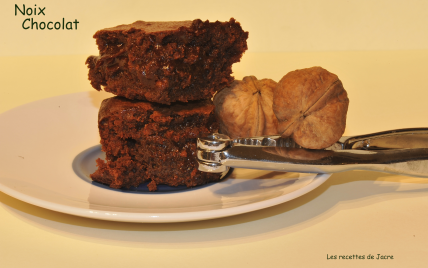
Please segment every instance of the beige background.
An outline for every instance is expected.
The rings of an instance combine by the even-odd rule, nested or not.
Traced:
[[[52,0],[24,1],[2,0],[0,6],[0,25],[2,32],[0,56],[19,55],[61,55],[97,53],[94,40],[90,37],[99,29],[141,20],[152,21],[179,20],[192,20],[196,18],[213,21],[217,20],[224,21],[232,17],[240,22],[245,30],[250,32],[249,45],[249,52],[329,51],[344,50],[389,50],[428,49],[428,1],[424,0],[393,1],[389,0],[325,0],[321,1],[307,0],[269,0],[261,1],[249,0],[245,1],[229,0],[205,1],[197,0],[115,1],[81,1],[56,1]],[[62,21],[62,17],[67,21],[79,20],[78,30],[37,30],[23,30],[21,24],[27,16],[15,15],[15,4],[24,4],[28,7],[45,7],[45,16],[32,16],[35,21]]]
[[[350,97],[346,135],[354,135],[396,128],[417,127],[428,127],[428,78],[428,1],[205,1],[50,1],[18,2],[6,0],[0,3],[0,22],[2,33],[0,40],[0,113],[35,100],[74,92],[93,91],[87,80],[86,56],[98,53],[92,36],[96,30],[141,19],[150,21],[195,19],[226,20],[234,16],[250,34],[248,42],[249,50],[240,63],[233,66],[235,78],[239,79],[247,75],[278,80],[288,71],[319,65],[339,75]],[[428,261],[428,181],[425,179],[363,171],[352,171],[334,175],[322,186],[302,197],[268,209],[237,216],[208,221],[173,224],[136,224],[99,221],[62,214],[36,207],[0,193],[0,267],[214,267],[424,267]],[[46,7],[44,20],[76,19],[80,22],[77,31],[25,31],[20,27],[24,17],[14,15],[14,4],[36,5]],[[394,255],[394,260],[327,260],[327,255],[379,254]]]

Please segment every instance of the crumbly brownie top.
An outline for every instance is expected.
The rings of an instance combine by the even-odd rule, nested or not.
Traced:
[[[123,31],[127,31],[131,29],[137,29],[147,33],[161,32],[168,31],[173,31],[177,30],[181,27],[189,27],[192,25],[192,21],[179,21],[157,22],[153,22],[137,21],[131,24],[126,24],[120,25],[113,27],[100,30],[94,35],[94,38],[97,38],[97,36],[103,34],[104,32]]]

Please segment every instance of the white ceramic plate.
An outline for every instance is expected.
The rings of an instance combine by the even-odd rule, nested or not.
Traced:
[[[74,215],[105,220],[132,222],[179,222],[201,220],[230,216],[257,210],[283,203],[307,193],[322,184],[330,175],[305,174],[236,169],[220,182],[187,190],[154,193],[113,190],[92,183],[88,175],[96,170],[95,159],[103,156],[100,150],[97,123],[98,110],[101,100],[111,96],[107,93],[91,92],[83,92],[36,101],[8,111],[0,115],[0,190],[13,197],[31,204],[52,210]]]

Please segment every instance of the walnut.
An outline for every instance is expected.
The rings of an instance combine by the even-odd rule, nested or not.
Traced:
[[[277,84],[274,80],[268,79],[257,80],[254,76],[243,77],[243,81],[235,80],[230,87],[225,88],[217,93],[214,98],[215,111],[220,125],[220,132],[227,135],[231,138],[267,135],[273,135],[278,133],[277,128],[278,123],[272,109],[273,95],[273,90]]]
[[[337,76],[320,67],[314,67],[290,72],[281,79],[274,91],[273,111],[278,119],[278,130],[282,137],[291,137],[298,144],[303,147],[311,149],[320,149],[328,147],[338,141],[344,132],[346,124],[346,117],[349,101],[347,93],[343,87],[342,83]]]

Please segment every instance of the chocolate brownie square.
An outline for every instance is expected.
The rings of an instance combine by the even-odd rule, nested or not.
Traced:
[[[244,32],[239,23],[232,18],[227,22],[212,22],[199,20],[176,22],[148,22],[140,21],[127,25],[122,25],[101,30],[94,35],[100,52],[100,56],[90,56],[86,61],[89,71],[89,79],[93,87],[98,90],[103,89],[116,95],[125,97],[129,99],[142,100],[164,104],[168,104],[179,101],[184,102],[195,100],[210,99],[215,92],[229,85],[233,81],[232,72],[232,64],[240,61],[242,55],[247,48],[248,32]]]
[[[170,106],[142,101],[134,101],[119,97],[113,97],[103,101],[99,113],[99,127],[102,149],[106,154],[106,160],[97,159],[98,170],[90,176],[93,180],[108,185],[113,188],[127,188],[137,186],[143,182],[150,181],[148,190],[155,191],[158,184],[165,184],[171,186],[185,185],[189,187],[205,184],[209,182],[220,180],[221,174],[198,172],[198,163],[196,159],[196,140],[198,136],[218,131],[218,126],[214,113],[214,106],[211,100],[183,103],[177,103]]]

